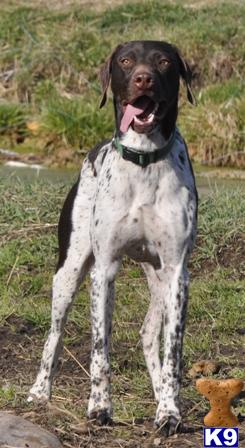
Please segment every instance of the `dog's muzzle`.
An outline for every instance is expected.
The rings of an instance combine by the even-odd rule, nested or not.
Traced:
[[[139,97],[131,103],[124,102],[122,106],[123,108],[123,116],[121,121],[120,128],[121,132],[125,133],[131,125],[135,131],[141,133],[149,132],[154,126],[156,119],[156,114],[159,108],[159,104],[152,99],[145,95]]]

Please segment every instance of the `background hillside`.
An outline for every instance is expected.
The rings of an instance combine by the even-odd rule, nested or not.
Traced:
[[[113,130],[113,117],[111,104],[100,112],[99,107],[100,89],[98,78],[99,67],[119,42],[134,39],[152,39],[167,40],[178,46],[191,65],[194,75],[193,86],[199,104],[194,108],[186,102],[183,88],[180,106],[179,124],[189,144],[190,154],[194,160],[217,164],[228,164],[241,166],[244,146],[244,124],[245,106],[243,77],[245,32],[244,28],[245,6],[242,1],[223,2],[219,1],[162,1],[156,0],[123,2],[119,0],[86,2],[82,1],[35,0],[2,0],[0,18],[0,147],[14,149],[20,152],[34,152],[51,164],[74,165],[98,140],[111,135]]]

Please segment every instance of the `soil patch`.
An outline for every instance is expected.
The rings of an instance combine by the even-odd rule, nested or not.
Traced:
[[[229,269],[231,270],[231,279],[237,279],[239,280],[244,278],[245,264],[245,252],[244,237],[241,233],[237,232],[237,234],[232,236],[232,237],[225,245],[219,244],[217,247],[217,249],[211,258],[204,258],[197,261],[195,260],[199,259],[198,248],[206,243],[203,243],[201,238],[197,237],[196,245],[190,263],[189,267],[193,277],[202,277],[208,274],[212,274],[217,268],[217,267]]]
[[[65,351],[61,359],[59,371],[55,381],[53,399],[51,405],[28,405],[25,400],[26,394],[36,374],[43,345],[44,333],[30,322],[13,315],[9,317],[5,323],[0,329],[0,378],[2,387],[14,386],[17,392],[15,397],[4,404],[3,408],[22,416],[41,426],[57,435],[65,447],[90,447],[95,448],[103,446],[110,448],[122,447],[141,448],[153,448],[157,446],[169,448],[182,448],[193,447],[198,448],[203,446],[202,430],[200,426],[204,412],[197,407],[193,400],[183,400],[183,415],[185,415],[185,433],[174,436],[165,441],[160,435],[153,430],[153,419],[135,419],[131,418],[127,421],[116,421],[112,427],[99,427],[86,420],[85,413],[90,387],[90,380],[78,364],[79,361],[84,368],[89,371],[90,349],[90,335],[84,335],[73,344],[69,346],[69,352]],[[117,357],[125,359],[125,352],[124,348],[117,347]],[[240,433],[240,441],[245,437],[245,427],[242,426]],[[191,383],[185,379],[183,383],[183,389]],[[73,333],[76,329],[68,325],[69,331]],[[72,351],[73,357],[69,356]],[[226,354],[226,347],[223,348]]]

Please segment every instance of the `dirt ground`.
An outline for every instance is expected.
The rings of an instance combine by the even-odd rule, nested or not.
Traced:
[[[198,448],[203,446],[202,423],[203,413],[198,410],[198,406],[190,401],[185,403],[182,412],[184,416],[184,433],[172,437],[166,440],[153,430],[153,420],[147,419],[141,419],[115,422],[112,427],[99,427],[86,420],[85,416],[80,416],[63,407],[64,401],[72,401],[76,408],[80,405],[84,411],[88,398],[90,385],[89,380],[74,359],[78,359],[85,369],[89,370],[90,348],[90,338],[88,334],[84,336],[70,348],[75,358],[71,358],[67,352],[64,353],[55,382],[55,392],[60,388],[67,391],[67,398],[63,397],[56,392],[51,403],[47,405],[29,405],[25,403],[23,391],[27,391],[34,378],[37,368],[37,359],[40,355],[43,344],[43,335],[31,323],[11,315],[0,329],[0,343],[1,377],[7,379],[6,387],[11,384],[18,385],[20,392],[5,405],[4,410],[20,415],[38,424],[56,434],[66,447],[87,447],[96,448],[101,446],[110,448],[123,447],[148,448],[162,446],[169,448],[175,447],[182,448],[192,447]],[[245,446],[245,422],[242,422],[240,430],[240,441],[244,441],[244,445],[240,444],[240,447]]]
[[[244,274],[243,265],[244,267],[245,254],[244,235],[238,231],[233,235],[232,240],[228,245],[221,245],[218,250],[216,254],[216,260],[210,260],[206,258],[200,261],[200,265],[198,266],[194,263],[194,259],[198,249],[196,249],[204,243],[198,235],[197,239],[196,246],[193,253],[193,256],[190,262],[190,270],[192,278],[199,278],[212,273],[218,266],[221,268],[232,268],[232,273],[231,275],[232,279],[244,279]]]
[[[182,411],[184,426],[184,432],[165,440],[153,428],[153,420],[155,405],[152,397],[149,404],[149,393],[145,401],[146,415],[152,415],[152,418],[130,418],[126,421],[116,420],[111,427],[98,427],[92,422],[88,422],[85,415],[90,389],[90,383],[88,375],[90,358],[90,331],[81,334],[73,323],[69,324],[66,335],[70,336],[77,335],[73,342],[68,345],[61,358],[59,369],[54,384],[54,392],[52,401],[49,405],[27,404],[26,399],[27,392],[35,377],[38,368],[44,341],[44,330],[28,320],[11,314],[0,328],[0,377],[2,389],[10,390],[9,399],[5,400],[1,409],[24,417],[57,435],[66,448],[77,448],[81,447],[98,448],[104,447],[111,448],[148,448],[161,447],[172,448],[203,447],[202,421],[205,414],[202,397],[198,403],[196,398],[182,399]],[[192,277],[199,278],[203,275],[208,278],[217,267],[226,268],[232,267],[232,276],[234,280],[240,279],[242,274],[241,265],[245,258],[243,240],[242,235],[237,232],[233,237],[232,244],[220,246],[215,260],[201,260],[199,267],[194,262],[190,267]],[[242,370],[245,366],[242,351],[242,346],[230,346],[219,344],[219,353],[235,362],[237,367]],[[120,369],[128,360],[128,348],[118,344],[114,349]],[[122,402],[131,390],[131,384],[123,384],[123,377],[119,371],[120,397]],[[245,445],[245,420],[241,416],[240,439],[240,448]],[[190,388],[190,383],[187,379],[185,370],[182,388]],[[198,329],[192,327],[193,334],[198,334]],[[229,369],[224,368],[223,373],[229,375]],[[201,245],[202,241],[198,241],[197,246]],[[11,394],[11,387],[15,389]],[[119,394],[117,390],[117,399]]]
[[[90,381],[86,374],[89,370],[90,352],[90,333],[82,334],[64,351],[54,385],[54,395],[51,403],[47,405],[27,404],[25,400],[26,394],[36,375],[43,346],[44,336],[43,331],[29,321],[11,314],[0,329],[0,357],[1,361],[0,374],[1,381],[7,389],[13,385],[16,389],[2,409],[24,417],[56,434],[65,447],[72,448],[84,447],[95,448],[105,447],[112,448],[148,448],[161,447],[172,448],[203,447],[203,439],[202,422],[205,414],[199,407],[199,403],[191,399],[185,400],[182,404],[182,411],[184,426],[184,432],[164,440],[159,433],[153,430],[153,419],[132,419],[122,421],[118,420],[111,427],[99,427],[86,420],[85,414],[90,388]],[[233,266],[233,277],[238,279],[241,275],[241,264],[244,259],[244,248],[241,235],[237,234],[234,238],[233,245],[221,247],[218,254],[215,263],[223,267]],[[215,267],[212,262],[204,261],[198,270],[191,265],[192,276],[198,278],[201,274],[209,275]],[[237,347],[237,351],[227,352],[229,347],[220,345],[223,356],[234,357],[240,361],[239,368],[245,368],[242,352],[242,347]],[[245,446],[245,421],[241,416],[240,439],[240,447]],[[117,358],[122,366],[127,356],[125,352],[125,347],[117,348]],[[69,326],[69,334],[76,334],[76,328]],[[182,387],[188,387],[189,383],[184,379]],[[129,383],[124,389],[130,391]],[[146,398],[146,408],[149,403]]]

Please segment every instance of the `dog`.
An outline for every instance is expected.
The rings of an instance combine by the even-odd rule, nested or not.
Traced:
[[[155,424],[164,435],[169,436],[180,430],[181,422],[179,399],[182,348],[188,293],[188,281],[187,262],[194,244],[197,218],[197,195],[194,177],[185,142],[176,126],[180,77],[186,86],[188,99],[192,104],[194,100],[191,88],[191,70],[176,47],[166,42],[150,41],[133,41],[118,45],[101,69],[102,98],[100,108],[105,105],[110,82],[113,96],[116,123],[114,137],[96,146],[85,159],[77,182],[66,197],[58,225],[59,253],[58,265],[53,281],[52,320],[51,329],[44,347],[40,369],[35,383],[30,391],[29,399],[48,400],[51,396],[51,387],[61,347],[65,322],[75,294],[85,275],[90,271],[91,285],[92,350],[91,357],[91,392],[88,407],[88,417],[102,424],[110,423],[112,415],[109,350],[111,334],[114,297],[114,281],[124,254],[141,263],[147,278],[151,297],[149,307],[141,331],[143,349],[157,404]],[[162,332],[164,337],[164,358],[161,362],[159,352]]]

